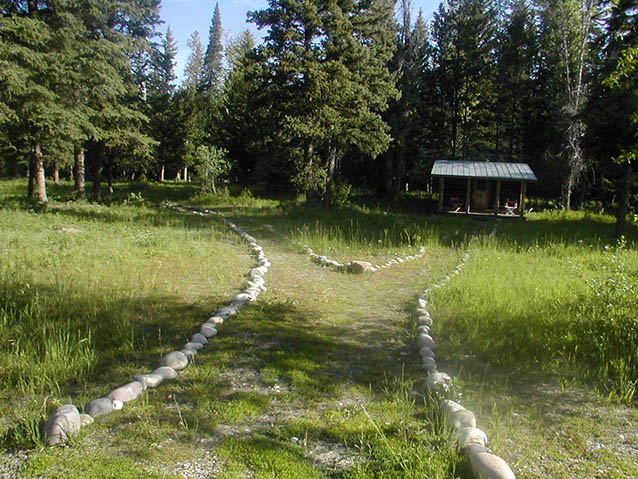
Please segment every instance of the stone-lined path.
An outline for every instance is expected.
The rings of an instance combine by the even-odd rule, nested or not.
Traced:
[[[327,268],[313,268],[305,255],[289,252],[282,248],[268,228],[253,223],[244,226],[259,239],[259,244],[268,252],[269,282],[268,307],[291,306],[307,319],[305,327],[315,328],[335,339],[339,352],[325,361],[325,367],[331,376],[344,383],[363,384],[379,381],[383,374],[399,376],[405,368],[417,374],[423,362],[422,376],[434,371],[428,357],[434,360],[435,356],[424,351],[425,344],[419,344],[422,360],[416,353],[410,319],[416,309],[421,319],[419,334],[428,335],[430,326],[427,295],[416,298],[423,287],[433,288],[432,273],[445,280],[444,270],[449,272],[447,279],[461,272],[455,267],[464,257],[461,251],[458,257],[450,256],[433,263],[431,258],[396,265],[389,274],[339,275]],[[219,423],[216,435],[210,442],[212,449],[222,438],[243,436],[283,427],[289,420],[304,413],[295,409],[295,403],[284,404],[273,403],[268,410],[240,428]],[[308,457],[327,470],[349,468],[356,453],[339,444],[316,441],[307,445]],[[230,391],[253,391],[261,388],[258,372],[249,364],[240,363],[235,370],[227,372],[232,384]],[[454,402],[445,402],[440,405],[453,427],[461,429],[477,422],[473,415]],[[333,398],[318,407],[348,407],[362,400],[358,397]],[[281,347],[285,339],[262,341],[259,335],[254,338],[255,348],[275,350]],[[201,466],[202,472],[183,473],[190,479],[209,477],[210,469]],[[481,447],[474,456],[485,454],[485,439],[476,432]],[[488,478],[512,477],[508,468],[501,471],[503,475],[482,475]],[[318,304],[324,313],[320,315],[312,315]],[[292,443],[302,442],[304,438],[290,437]],[[461,444],[467,438],[459,433]],[[423,342],[423,336],[417,336],[417,341]],[[275,387],[286,389],[286,383]],[[212,456],[216,468],[221,467]]]

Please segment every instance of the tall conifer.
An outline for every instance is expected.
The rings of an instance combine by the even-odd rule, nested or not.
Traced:
[[[203,91],[209,94],[215,93],[222,85],[224,73],[223,66],[223,47],[222,40],[223,32],[221,16],[219,5],[217,2],[215,8],[209,33],[209,41],[204,58],[203,64],[202,87]]]

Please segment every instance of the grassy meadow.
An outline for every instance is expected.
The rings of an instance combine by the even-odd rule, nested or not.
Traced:
[[[529,479],[543,473],[572,479],[597,468],[597,456],[573,466],[537,471],[526,467],[547,452],[547,442],[530,440],[520,452],[507,437],[543,427],[531,411],[513,425],[506,409],[495,408],[501,377],[540,384],[539,375],[566,388],[594,388],[603,404],[625,404],[634,418],[638,371],[637,228],[631,225],[624,243],[614,242],[612,218],[588,213],[558,211],[530,214],[528,220],[501,220],[493,236],[494,220],[427,215],[376,206],[354,205],[328,210],[239,190],[216,197],[198,194],[189,184],[121,183],[106,204],[72,201],[72,184],[50,185],[51,204],[44,210],[28,208],[23,200],[25,181],[0,181],[0,408],[0,447],[9,455],[27,451],[17,477],[144,477],[179,478],[195,468],[205,477],[236,478],[472,478],[467,461],[438,417],[413,345],[415,298],[428,286],[439,281],[456,266],[468,247],[472,253],[464,271],[431,296],[439,363],[460,377],[454,392],[478,410],[495,452],[508,460],[520,478]],[[165,201],[215,209],[258,238],[273,266],[266,277],[268,292],[220,328],[220,334],[183,374],[81,431],[68,448],[41,449],[40,427],[53,407],[70,402],[82,405],[156,365],[163,354],[181,345],[202,321],[239,291],[253,262],[246,245],[214,218],[183,214],[157,207]],[[398,255],[407,256],[426,246],[426,257],[364,277],[336,273],[309,263],[302,246],[339,261],[364,260],[380,264]],[[627,478],[636,473],[632,459],[614,458],[615,478]],[[587,454],[556,443],[555,457]],[[593,429],[594,419],[578,430]]]

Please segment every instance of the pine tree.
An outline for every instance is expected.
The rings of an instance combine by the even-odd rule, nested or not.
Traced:
[[[602,61],[598,64],[597,77],[587,110],[589,145],[588,152],[597,158],[599,174],[604,175],[609,183],[614,183],[617,200],[615,234],[618,239],[624,234],[627,215],[629,211],[632,188],[635,184],[635,164],[638,156],[638,13],[635,8],[635,2],[628,0],[621,0],[611,3],[606,22],[604,35],[599,39]],[[613,111],[613,116],[607,113]]]
[[[223,68],[223,48],[222,41],[223,31],[220,10],[217,2],[213,16],[209,33],[209,41],[204,58],[203,65],[203,71],[201,89],[208,94],[214,94],[219,90],[223,82],[224,71]]]
[[[2,7],[0,19],[0,110],[0,121],[8,132],[7,140],[29,156],[29,197],[33,197],[34,183],[37,184],[38,202],[47,203],[44,166],[44,157],[46,150],[79,136],[82,119],[78,112],[69,109],[68,88],[72,75],[70,68],[73,42],[73,28],[66,28],[59,15],[63,12],[55,11],[50,3],[43,2],[7,2]]]
[[[267,106],[271,125],[276,125],[278,140],[269,142],[285,145],[289,158],[296,158],[297,184],[305,191],[319,191],[330,202],[330,187],[338,178],[342,159],[348,154],[355,152],[374,158],[386,150],[390,142],[389,128],[380,115],[388,106],[389,99],[396,96],[395,78],[387,69],[394,47],[393,2],[387,0],[369,1],[331,1],[324,4],[307,0],[293,3],[275,0],[270,0],[270,8],[250,15],[260,28],[269,27],[266,44],[260,51],[264,79],[262,97]]]
[[[497,80],[498,88],[496,109],[497,117],[495,148],[496,157],[507,162],[527,162],[525,140],[530,117],[535,116],[531,109],[534,93],[535,60],[538,54],[537,32],[531,10],[526,0],[515,0],[510,8],[510,14],[504,20],[504,27],[500,33],[497,48]]]
[[[195,89],[199,87],[202,81],[203,71],[204,54],[203,47],[200,40],[199,31],[194,31],[188,41],[188,46],[190,51],[184,71],[184,78],[183,87]]]
[[[428,36],[424,18],[421,9],[413,29],[411,22],[412,4],[411,0],[400,0],[399,5],[400,21],[396,38],[397,46],[391,65],[391,70],[397,74],[398,78],[397,86],[401,94],[400,98],[391,101],[387,116],[393,140],[389,150],[383,155],[384,161],[384,169],[382,189],[386,195],[396,196],[405,183],[407,170],[411,168],[413,163],[408,166],[408,155],[413,161],[420,147],[421,137],[417,133],[422,121],[420,116],[421,110],[421,94],[424,87],[423,82],[425,78],[424,72],[428,55]]]
[[[442,4],[434,16],[432,35],[434,50],[433,59],[437,83],[440,90],[440,108],[445,117],[442,132],[444,136],[442,143],[446,145],[445,157],[464,160],[489,159],[494,151],[494,119],[493,115],[495,98],[494,69],[494,57],[496,16],[489,0],[452,0],[447,5]]]
[[[185,143],[186,138],[184,120],[182,113],[178,107],[173,83],[176,78],[174,71],[177,48],[170,27],[169,27],[159,49],[155,51],[152,74],[152,88],[148,95],[149,119],[149,128],[150,134],[157,143],[155,150],[155,160],[159,173],[159,177],[162,182],[165,178],[165,171],[167,167],[175,169],[179,166],[186,152]]]

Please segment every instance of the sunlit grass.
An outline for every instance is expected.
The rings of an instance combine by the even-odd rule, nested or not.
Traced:
[[[484,361],[514,370],[535,369],[557,372],[578,371],[582,377],[594,379],[603,392],[624,401],[633,401],[638,383],[638,319],[635,313],[638,302],[635,293],[638,289],[638,254],[625,243],[613,244],[611,222],[604,217],[595,217],[590,225],[591,215],[557,213],[534,216],[525,224],[503,223],[497,237],[473,242],[471,257],[463,274],[433,296],[437,319],[436,333],[445,352],[451,356],[476,355]]]

